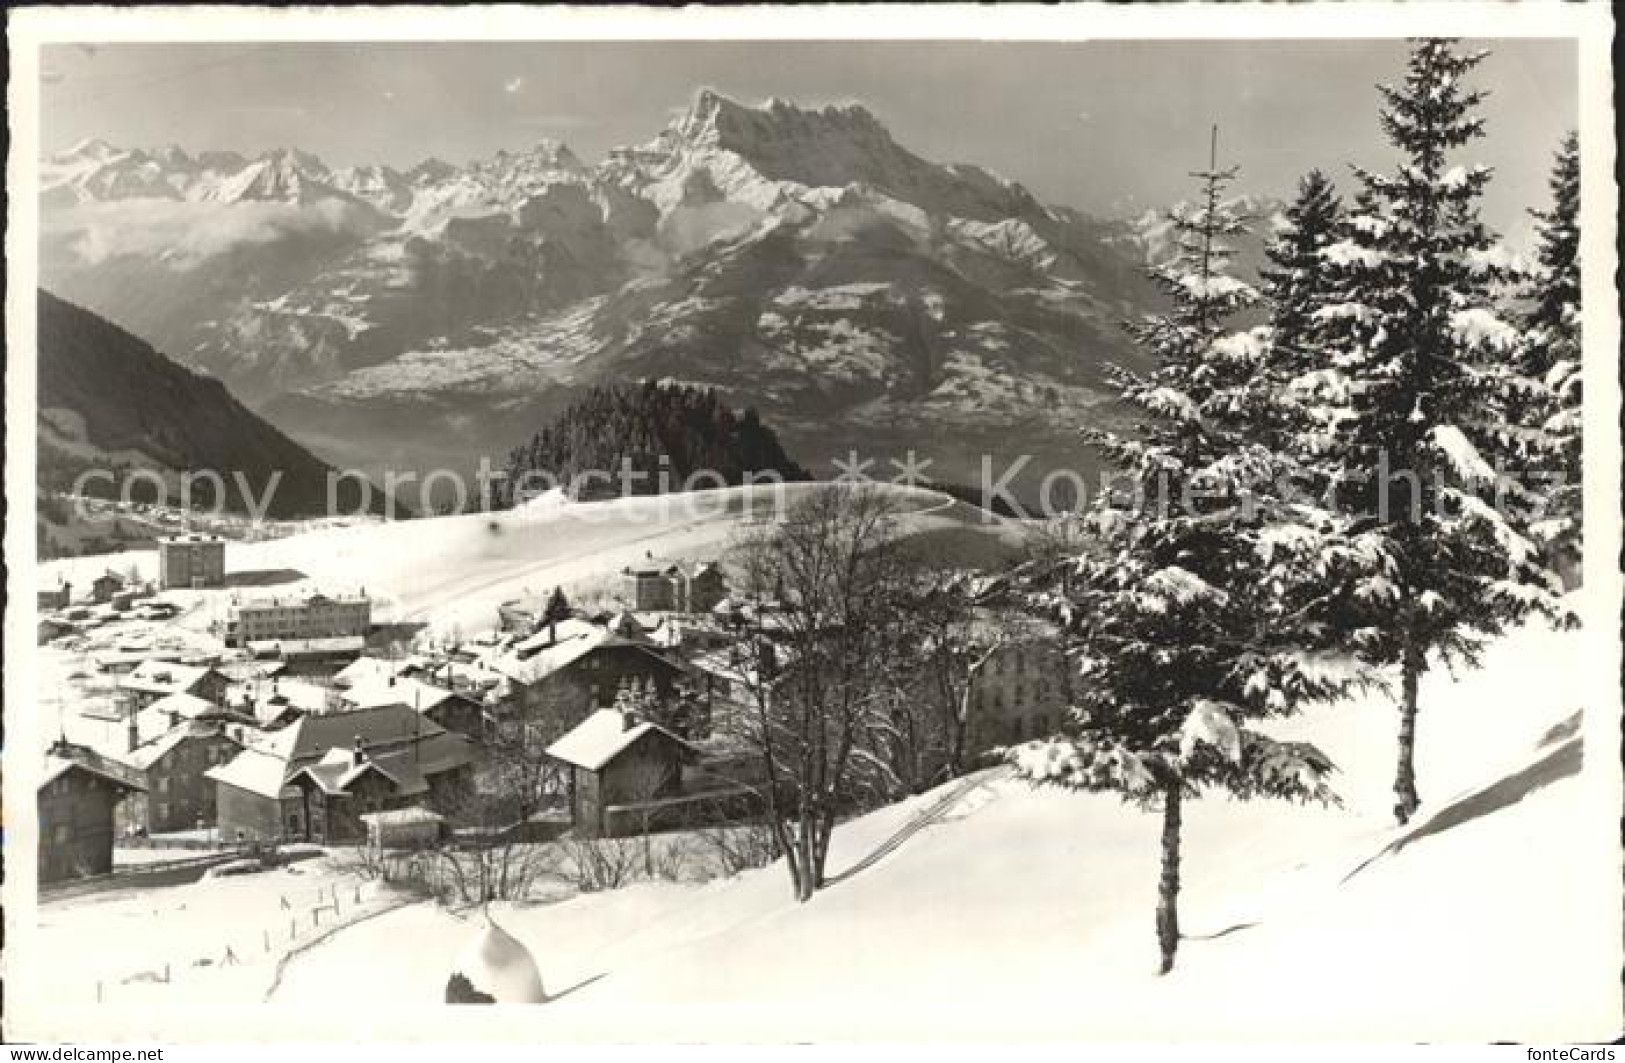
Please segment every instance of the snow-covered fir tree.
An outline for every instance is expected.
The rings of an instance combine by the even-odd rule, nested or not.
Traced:
[[[1523,412],[1522,423],[1530,429],[1539,449],[1529,459],[1562,478],[1547,491],[1546,512],[1533,528],[1551,562],[1572,583],[1577,582],[1581,547],[1582,404],[1581,307],[1579,241],[1580,180],[1577,134],[1569,132],[1556,154],[1550,181],[1552,204],[1548,210],[1533,210],[1539,241],[1537,261],[1528,285],[1522,372],[1541,386]]]
[[[1324,323],[1315,313],[1333,300],[1334,278],[1322,254],[1336,239],[1342,215],[1342,203],[1331,180],[1319,170],[1312,171],[1299,180],[1294,200],[1284,210],[1272,236],[1264,248],[1266,263],[1260,268],[1261,292],[1270,305],[1272,339],[1277,348],[1302,360],[1301,364],[1314,364],[1316,355],[1323,351]]]
[[[1339,276],[1324,254],[1338,240],[1343,206],[1330,180],[1318,169],[1301,178],[1295,198],[1277,218],[1272,238],[1265,244],[1265,263],[1260,267],[1261,293],[1270,315],[1269,326],[1261,331],[1267,347],[1255,389],[1252,413],[1259,439],[1272,449],[1289,454],[1299,462],[1301,487],[1311,493],[1322,493],[1330,476],[1315,460],[1324,451],[1341,395],[1342,379],[1334,370],[1328,340],[1332,330],[1319,312],[1339,300]]]
[[[1345,223],[1345,237],[1322,252],[1341,275],[1342,301],[1316,313],[1333,328],[1342,405],[1329,419],[1336,427],[1322,464],[1333,469],[1346,533],[1379,561],[1354,586],[1346,608],[1362,622],[1351,643],[1372,661],[1399,664],[1400,716],[1394,811],[1400,824],[1408,821],[1419,805],[1414,756],[1420,678],[1434,662],[1475,661],[1485,640],[1534,611],[1561,616],[1551,577],[1520,519],[1534,498],[1516,478],[1497,471],[1518,453],[1517,433],[1507,414],[1522,389],[1518,364],[1522,335],[1501,308],[1515,262],[1479,219],[1478,200],[1492,173],[1483,166],[1451,165],[1450,153],[1482,135],[1483,120],[1474,113],[1483,95],[1463,82],[1488,53],[1459,53],[1450,39],[1414,41],[1403,85],[1382,87],[1381,127],[1402,158],[1392,174],[1355,170],[1363,187]]]
[[[1318,594],[1339,559],[1327,554],[1309,517],[1268,493],[1285,460],[1259,444],[1248,410],[1264,348],[1255,333],[1228,331],[1227,319],[1256,302],[1256,291],[1228,273],[1225,239],[1241,231],[1242,221],[1220,201],[1235,172],[1212,167],[1197,174],[1203,192],[1199,205],[1170,213],[1178,254],[1151,273],[1170,298],[1172,310],[1130,327],[1156,365],[1147,376],[1119,374],[1120,392],[1145,418],[1132,435],[1086,434],[1122,474],[1116,491],[1096,499],[1088,518],[1098,536],[1065,588],[1040,597],[1066,624],[1078,674],[1071,708],[1056,735],[1009,750],[1009,759],[1031,780],[1083,790],[1112,792],[1162,815],[1161,864],[1156,921],[1162,972],[1172,969],[1180,937],[1178,910],[1183,802],[1212,789],[1240,797],[1329,802],[1331,762],[1313,746],[1270,739],[1257,724],[1343,693],[1357,677],[1314,625],[1302,622],[1306,595]]]

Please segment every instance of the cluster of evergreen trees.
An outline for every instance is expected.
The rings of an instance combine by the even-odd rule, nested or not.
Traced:
[[[499,504],[510,505],[521,500],[517,495],[555,486],[620,493],[623,469],[631,469],[630,494],[648,494],[679,490],[692,478],[693,487],[713,487],[741,483],[747,474],[776,473],[786,480],[804,480],[808,476],[784,451],[775,433],[761,422],[754,409],[734,410],[712,390],[681,385],[646,382],[593,387],[528,442],[512,451],[496,493]]]
[[[1483,134],[1479,93],[1463,83],[1485,53],[1462,54],[1449,39],[1415,41],[1403,84],[1382,87],[1381,127],[1400,157],[1393,173],[1355,171],[1358,189],[1347,207],[1321,172],[1306,176],[1272,243],[1258,287],[1228,274],[1227,241],[1246,226],[1224,201],[1233,168],[1199,172],[1200,201],[1170,214],[1180,253],[1153,273],[1173,308],[1130,327],[1156,368],[1118,378],[1122,396],[1145,416],[1131,434],[1088,433],[1123,476],[1089,514],[1102,546],[1068,563],[1067,578],[1035,588],[1035,600],[1066,619],[1083,690],[1057,735],[1010,751],[1029,779],[1110,793],[1162,812],[1162,849],[1157,928],[1164,972],[1177,954],[1182,803],[1205,792],[1333,803],[1330,760],[1312,745],[1272,740],[1260,725],[1373,684],[1394,690],[1399,707],[1394,814],[1403,825],[1421,806],[1414,753],[1421,675],[1438,664],[1473,663],[1488,639],[1532,614],[1568,622],[1553,564],[1578,557],[1579,394],[1578,150],[1572,136],[1559,149],[1552,209],[1539,213],[1539,265],[1527,268],[1500,246],[1478,216],[1488,169],[1451,164],[1450,154]],[[1262,309],[1269,323],[1242,331],[1230,325],[1238,312]],[[1569,477],[1554,491],[1544,473]]]

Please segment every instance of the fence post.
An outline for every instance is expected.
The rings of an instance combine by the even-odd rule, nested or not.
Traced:
[[[270,950],[270,938],[268,929],[262,931],[264,950],[268,953]]]
[[[289,940],[291,941],[295,939],[297,932],[297,920],[290,918],[290,929]]]
[[[313,927],[319,926],[319,919],[320,907],[316,907],[311,910],[313,921]]]
[[[166,961],[164,968],[164,982],[167,984],[171,982],[171,975],[170,964]]]

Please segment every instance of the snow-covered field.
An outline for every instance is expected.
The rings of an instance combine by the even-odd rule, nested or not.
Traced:
[[[382,604],[374,610],[378,622],[425,623],[435,632],[476,631],[495,626],[497,605],[522,594],[594,579],[651,556],[662,559],[714,557],[726,550],[746,522],[783,512],[775,497],[782,490],[786,506],[818,485],[789,484],[614,499],[610,501],[530,506],[508,511],[332,528],[265,542],[227,544],[227,573],[298,573],[326,592],[362,590]],[[978,524],[981,514],[934,491],[891,486],[911,532]],[[56,586],[59,574],[82,587],[106,568],[124,572],[133,562],[145,578],[157,578],[157,556],[154,550],[41,563],[39,586]],[[244,594],[297,592],[303,584],[283,584],[265,590],[245,589]]]
[[[532,1011],[436,1010],[451,965],[479,924],[419,903],[343,930],[290,962],[268,1009],[244,1010],[267,983],[244,972],[199,968],[165,1005],[212,1002],[185,1017],[184,1035],[275,1030],[295,1013],[302,1036],[389,1028],[394,1036],[493,1035],[551,1040],[952,1038],[1478,1040],[1578,1041],[1617,1033],[1618,852],[1598,798],[1615,793],[1610,750],[1581,772],[1579,710],[1608,711],[1572,664],[1590,645],[1583,634],[1528,630],[1498,645],[1482,671],[1427,680],[1418,756],[1426,807],[1408,833],[1392,829],[1387,816],[1394,710],[1376,696],[1298,722],[1339,762],[1343,810],[1201,801],[1186,809],[1182,952],[1173,975],[1156,977],[1152,915],[1159,820],[1107,797],[1035,790],[997,772],[978,777],[935,819],[915,819],[942,796],[934,793],[862,818],[838,830],[829,867],[839,880],[803,907],[793,904],[780,866],[701,886],[641,885],[545,906],[493,909],[494,918],[532,950],[553,1003]],[[112,937],[185,934],[178,905],[219,905],[248,930],[279,884],[268,880],[158,890],[172,897],[107,900],[100,925],[45,910],[44,943],[59,957],[96,955]],[[159,1013],[112,1004],[73,1014],[73,1028],[156,1029]],[[164,920],[139,921],[149,906],[167,906]],[[253,891],[230,901],[214,889]]]

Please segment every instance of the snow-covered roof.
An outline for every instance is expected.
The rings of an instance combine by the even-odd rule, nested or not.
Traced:
[[[274,677],[287,667],[282,661],[248,660],[224,662],[216,666],[216,670],[233,683],[245,683]]]
[[[430,710],[451,699],[461,696],[453,691],[411,677],[387,678],[359,682],[343,693],[342,699],[346,704],[359,708],[368,708],[386,705],[403,705],[421,712]]]
[[[147,707],[147,712],[172,713],[189,720],[212,714],[217,714],[221,711],[220,707],[207,700],[186,692],[178,692],[160,698]]]
[[[273,682],[254,681],[234,687],[228,691],[227,704],[250,713],[262,720],[272,719],[289,707],[305,712],[321,712],[327,710],[331,689],[318,683],[301,680],[276,678]]]
[[[517,656],[527,657],[550,647],[579,639],[601,638],[608,634],[606,629],[582,619],[571,617],[550,625],[543,625],[537,631],[513,644],[512,649]]]
[[[475,759],[471,740],[448,731],[406,706],[395,704],[323,714],[307,715],[242,752],[231,761],[207,772],[207,776],[267,797],[277,797],[286,781],[310,765],[349,763],[358,738],[370,760],[396,783],[399,793],[415,794],[427,787],[425,776],[464,766]],[[333,773],[334,785],[347,786],[342,772]]]
[[[287,776],[287,760],[273,747],[251,745],[245,747],[233,759],[205,771],[205,777],[262,796],[275,799],[280,796]]]
[[[333,682],[340,687],[352,686],[369,680],[401,675],[425,667],[428,662],[422,656],[414,655],[401,658],[385,658],[362,656],[347,664],[334,675]]]
[[[360,635],[348,635],[317,638],[250,640],[246,647],[257,656],[275,656],[285,657],[329,655],[360,653],[365,647],[365,637]]]
[[[112,783],[116,786],[130,790],[145,791],[146,787],[139,777],[127,767],[112,760],[86,747],[59,744],[46,754],[44,769],[40,782],[41,787],[72,771],[80,771]]]
[[[635,743],[651,733],[662,735],[686,749],[692,750],[691,746],[670,732],[651,722],[632,720],[616,709],[603,709],[595,712],[574,729],[549,746],[546,752],[548,756],[590,771],[598,771]]]
[[[128,689],[161,695],[191,690],[212,668],[207,665],[190,665],[153,659],[143,661],[124,678],[121,685]]]
[[[183,725],[170,730],[154,740],[141,745],[118,758],[125,764],[137,770],[145,771],[192,735],[191,728]]]
[[[526,685],[538,682],[560,671],[598,649],[614,646],[630,646],[646,652],[674,668],[680,667],[659,654],[647,638],[630,639],[619,636],[608,629],[584,622],[578,622],[580,627],[572,628],[567,638],[564,623],[559,624],[560,636],[556,642],[547,642],[545,628],[536,635],[517,644],[509,651],[488,654],[479,660],[483,666],[515,682]],[[536,648],[527,653],[523,650],[527,644]]]

